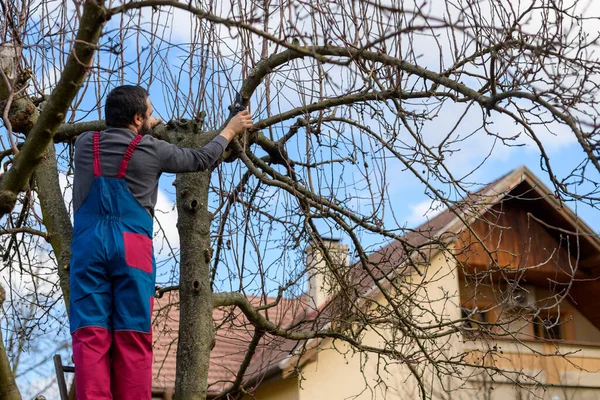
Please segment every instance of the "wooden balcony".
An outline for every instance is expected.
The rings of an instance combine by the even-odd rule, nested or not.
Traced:
[[[495,382],[513,383],[518,382],[526,385],[536,383],[550,387],[600,388],[600,344],[596,343],[570,342],[556,342],[536,340],[505,340],[488,337],[482,339],[466,340],[464,344],[464,350],[467,354],[467,359],[474,364],[492,367]],[[475,381],[482,381],[483,374],[474,374],[471,379]]]

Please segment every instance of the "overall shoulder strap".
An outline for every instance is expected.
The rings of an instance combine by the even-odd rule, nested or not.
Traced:
[[[101,176],[100,152],[100,133],[101,132],[97,131],[93,133],[93,156],[94,172],[94,176],[97,177]]]
[[[119,171],[117,177],[122,179],[125,175],[131,158],[134,151],[139,143],[143,137],[142,135],[136,135],[129,145],[122,160]]]

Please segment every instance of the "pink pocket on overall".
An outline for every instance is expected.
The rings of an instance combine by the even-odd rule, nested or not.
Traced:
[[[142,270],[148,273],[152,273],[152,240],[145,235],[141,234],[127,232],[123,232],[125,255],[126,262],[130,267]]]

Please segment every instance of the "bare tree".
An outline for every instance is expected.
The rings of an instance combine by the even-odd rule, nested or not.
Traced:
[[[93,0],[65,2],[24,0],[17,2],[0,1],[0,106],[4,123],[0,191],[3,232],[4,274],[35,275],[29,254],[40,239],[50,244],[38,246],[50,255],[44,266],[53,268],[44,287],[31,289],[37,297],[51,298],[57,287],[68,305],[71,228],[68,192],[71,178],[73,141],[80,132],[105,128],[101,112],[104,96],[113,86],[127,82],[149,87],[155,107],[167,122],[155,129],[153,135],[181,146],[198,147],[212,139],[226,120],[236,89],[255,116],[256,126],[229,146],[219,165],[207,172],[179,175],[175,178],[179,247],[166,234],[155,246],[164,265],[158,296],[176,289],[180,324],[177,345],[176,398],[206,399],[208,366],[216,328],[242,321],[250,336],[236,376],[224,386],[222,396],[242,395],[253,385],[246,378],[257,347],[276,346],[296,354],[307,354],[309,339],[341,341],[354,351],[405,367],[423,399],[456,390],[449,378],[462,382],[474,374],[501,375],[514,382],[524,376],[473,361],[468,353],[451,351],[459,335],[476,333],[521,339],[520,321],[531,321],[560,304],[583,273],[591,280],[594,234],[584,230],[562,232],[572,261],[545,303],[525,317],[508,313],[493,321],[481,321],[472,308],[463,315],[444,315],[445,308],[458,294],[443,290],[434,297],[424,289],[455,273],[428,269],[434,255],[464,267],[461,273],[468,287],[493,286],[499,276],[514,291],[531,266],[528,248],[520,248],[520,258],[503,261],[497,246],[503,235],[483,237],[473,222],[498,195],[483,194],[477,172],[495,154],[515,146],[532,145],[553,191],[545,196],[598,208],[600,196],[600,136],[597,131],[598,65],[595,52],[598,37],[589,29],[600,17],[591,2],[532,0],[526,2],[461,0],[424,2],[414,1],[241,2],[150,0],[127,2]],[[412,179],[449,218],[457,218],[462,228],[437,237],[440,226],[426,225],[417,231],[408,227],[394,206],[398,179]],[[322,255],[332,299],[321,308],[303,290],[315,269],[306,268],[304,250],[310,246]],[[559,170],[548,154],[553,137],[574,141],[581,149],[580,157]],[[341,236],[351,245],[352,268],[341,268],[324,237]],[[268,314],[288,298],[299,298],[291,325],[283,325]],[[491,208],[485,223],[501,232],[503,209]],[[475,247],[489,267],[477,272],[468,267]],[[4,367],[7,349],[0,348],[1,382],[15,380]],[[36,300],[30,304],[49,311],[59,305]],[[367,334],[381,335],[376,346],[364,340]],[[215,307],[225,314],[222,320],[212,321]],[[540,266],[561,264],[551,255]],[[526,193],[514,194],[511,189],[502,194],[528,199]],[[510,265],[521,263],[523,268],[515,275]],[[531,224],[553,224],[530,217]],[[382,301],[369,296],[376,289]],[[157,210],[158,230],[164,228]],[[566,228],[546,226],[555,233]],[[489,347],[482,358],[497,351]]]

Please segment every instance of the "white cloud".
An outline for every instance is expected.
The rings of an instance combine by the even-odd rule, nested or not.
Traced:
[[[62,70],[61,66],[56,65],[50,66],[46,65],[42,65],[42,70],[37,71],[36,75],[38,86],[43,93],[50,93],[56,85],[60,79],[62,74]],[[38,88],[30,87],[32,93]]]
[[[32,12],[31,16],[38,19],[45,18],[51,21],[55,20],[60,17],[58,13],[64,13],[68,19],[76,12],[77,3],[73,1],[55,0],[34,0],[28,7],[30,12]]]
[[[422,223],[430,219],[438,214],[446,208],[441,201],[428,199],[413,205],[409,205],[409,209],[411,210],[411,214],[407,218],[407,223],[411,225],[417,225]]]
[[[175,202],[169,198],[163,190],[158,189],[157,203],[155,209],[154,239],[155,255],[156,259],[165,259],[171,257],[169,245],[176,251],[179,247],[179,236],[177,228],[177,220],[178,216]]]
[[[200,21],[195,15],[187,11],[180,9],[171,9],[172,14],[171,21],[171,26],[173,38],[178,41],[189,42],[191,41],[193,31],[195,27]]]
[[[73,216],[72,209],[69,207],[72,202],[73,189],[72,185],[72,181],[63,173],[59,171],[59,183],[61,191],[63,195],[65,206],[69,212],[71,220],[71,223],[73,223]]]

